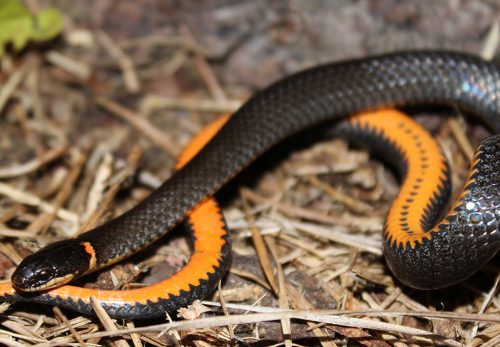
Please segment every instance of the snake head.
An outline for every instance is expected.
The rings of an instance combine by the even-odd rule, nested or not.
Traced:
[[[19,265],[13,274],[11,280],[14,287],[18,290],[24,292],[33,292],[45,290],[60,286],[83,274],[89,270],[95,262],[95,257],[90,246],[86,243],[82,243],[73,239],[69,239],[53,243],[46,247],[25,258]]]

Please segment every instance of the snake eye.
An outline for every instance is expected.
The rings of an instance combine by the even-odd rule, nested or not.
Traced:
[[[36,291],[48,289],[65,284],[74,277],[74,274],[82,274],[88,267],[88,262],[85,261],[87,255],[83,246],[78,241],[70,240],[64,240],[52,244],[27,257],[21,262],[11,278],[13,284],[16,289],[23,291]],[[73,261],[76,259],[82,258],[83,255],[84,262]]]
[[[50,269],[49,269],[45,263],[44,266],[44,267],[40,269],[37,269],[36,274],[37,278],[38,276],[39,281],[45,281],[51,278],[53,275],[52,276],[53,271],[49,271],[52,270],[51,266]]]

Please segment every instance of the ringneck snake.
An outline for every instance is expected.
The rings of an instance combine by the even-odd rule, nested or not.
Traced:
[[[90,296],[96,297],[111,316],[118,318],[150,318],[170,312],[210,293],[230,266],[230,244],[224,218],[212,196],[225,184],[276,143],[302,130],[319,124],[337,121],[349,115],[363,112],[338,125],[339,132],[369,146],[374,152],[391,159],[404,180],[385,222],[383,249],[387,264],[397,278],[405,285],[421,289],[443,288],[468,278],[493,257],[499,249],[500,193],[500,70],[497,65],[468,54],[437,51],[413,51],[396,53],[323,65],[291,75],[258,92],[228,119],[224,118],[214,123],[189,146],[180,162],[178,170],[146,199],[128,212],[75,238],[54,243],[24,259],[12,277],[13,286],[7,283],[0,286],[0,301],[25,301],[50,304],[73,309],[85,313],[91,313]],[[188,226],[194,240],[193,254],[185,267],[172,277],[149,287],[122,291],[93,290],[65,285],[54,289],[50,287],[64,284],[77,277],[112,264],[147,247],[183,220]],[[496,134],[485,139],[478,148],[462,192],[447,214],[443,217],[442,207],[450,192],[449,168],[439,148],[432,139],[418,124],[395,111],[381,109],[387,107],[401,107],[425,104],[449,105],[475,115]]]

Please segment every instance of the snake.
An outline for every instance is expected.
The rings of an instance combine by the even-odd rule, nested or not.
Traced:
[[[111,317],[136,319],[155,317],[175,310],[211,293],[231,264],[230,242],[224,218],[213,197],[217,191],[270,148],[305,129],[324,124],[338,122],[339,132],[365,145],[393,164],[402,177],[402,186],[388,213],[384,228],[383,253],[389,268],[403,285],[424,290],[439,289],[461,282],[476,272],[496,254],[500,246],[500,66],[471,54],[436,50],[397,52],[319,65],[288,76],[257,92],[234,113],[211,126],[212,134],[203,136],[189,161],[183,161],[178,170],[143,201],[120,216],[76,237],[53,243],[25,258],[13,273],[10,283],[0,284],[0,302],[25,301],[66,307],[84,313],[92,313],[92,297],[96,298]],[[126,290],[100,290],[76,287],[66,284],[78,277],[112,264],[144,249],[177,225],[185,222],[194,241],[193,253],[187,265],[172,277],[148,287]],[[412,107],[416,105],[445,105],[472,115],[494,132],[478,146],[462,191],[446,213],[444,206],[450,194],[450,171],[441,149],[414,121],[386,108]],[[384,118],[388,112],[393,118]]]

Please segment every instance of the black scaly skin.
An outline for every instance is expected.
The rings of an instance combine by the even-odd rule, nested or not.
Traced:
[[[384,252],[390,266],[399,279],[412,287],[415,282],[420,287],[439,287],[441,282],[447,285],[464,279],[481,267],[497,251],[490,245],[498,245],[498,222],[500,218],[500,171],[496,163],[500,163],[500,134],[484,140],[476,155],[474,171],[467,181],[465,189],[465,198],[454,209],[456,218],[449,218],[450,224],[442,227],[430,240],[411,248],[395,247],[388,239],[384,244]],[[224,236],[224,245],[221,251],[219,266],[208,273],[208,280],[201,280],[199,285],[191,285],[189,291],[183,291],[177,296],[172,295],[143,304],[139,303],[113,305],[103,302],[103,307],[112,318],[135,318],[146,319],[161,316],[166,312],[174,313],[180,308],[191,304],[194,300],[204,298],[216,289],[217,282],[229,271],[231,256],[229,236],[227,232]],[[406,174],[408,161],[396,143],[387,140],[383,135],[368,127],[360,127],[349,122],[341,122],[334,130],[333,134],[347,137],[353,142],[370,147],[370,152],[385,158],[392,158],[387,162],[394,165],[402,177]],[[75,298],[66,299],[45,294],[17,295],[4,297],[8,301],[25,301],[43,304],[57,305],[87,314],[92,314],[91,305]],[[424,230],[431,229],[439,216],[435,211],[442,209],[450,195],[450,180],[446,179],[438,193],[429,203],[428,212],[423,218]],[[472,260],[467,253],[463,253],[464,240],[472,229],[475,233],[471,239],[475,248],[474,252],[479,255]],[[185,224],[192,236],[194,232],[188,220]],[[221,221],[225,224],[224,216],[219,210]],[[449,169],[444,174],[449,178]],[[457,245],[447,245],[452,241]],[[432,275],[436,273],[438,277]]]
[[[98,265],[135,253],[156,240],[183,220],[189,211],[208,196],[212,195],[253,160],[281,140],[308,127],[371,108],[420,104],[442,104],[460,108],[477,116],[497,133],[500,133],[500,68],[473,55],[436,51],[419,51],[398,53],[320,66],[287,77],[258,93],[233,115],[229,122],[203,150],[181,170],[175,174],[141,203],[125,214],[95,229],[81,235],[78,239],[90,242],[96,251]],[[473,273],[479,264],[488,260],[499,248],[498,229],[500,222],[498,207],[491,199],[498,202],[498,181],[487,184],[496,187],[496,195],[491,198],[480,196],[475,198],[493,204],[485,210],[494,215],[487,229],[495,227],[496,231],[484,237],[484,225],[480,223],[470,224],[455,241],[451,227],[435,236],[444,239],[437,245],[422,244],[419,255],[409,254],[407,261],[399,250],[392,253],[385,248],[390,266],[403,282],[416,287],[437,288],[457,281],[452,274]],[[440,262],[445,265],[448,278],[441,273],[429,273],[428,262]],[[465,261],[439,260],[442,256],[460,254]],[[500,163],[497,159],[490,165],[498,172]],[[491,193],[477,188],[479,194]],[[412,280],[424,280],[423,285]],[[497,136],[490,141],[500,142]],[[498,180],[498,174],[489,177]]]
[[[220,214],[227,233],[223,236],[224,244],[220,253],[220,262],[218,267],[214,268],[212,272],[207,273],[208,280],[200,280],[199,285],[191,285],[189,291],[181,290],[180,295],[165,295],[165,298],[161,298],[157,300],[149,300],[147,304],[136,303],[132,304],[119,304],[113,305],[102,301],[101,305],[110,316],[116,319],[146,319],[165,316],[165,313],[175,314],[179,308],[186,307],[198,299],[205,298],[215,290],[220,280],[228,272],[231,262],[231,243],[225,220],[221,212]],[[66,299],[59,296],[54,297],[48,294],[26,293],[17,293],[14,295],[5,295],[0,301],[17,302],[30,302],[38,304],[48,304],[70,309],[81,313],[90,315],[95,314],[91,305],[77,298],[72,298]],[[194,242],[193,230],[188,220],[185,224]]]
[[[408,286],[424,289],[442,288],[466,279],[478,270],[495,255],[500,247],[500,135],[495,135],[488,138],[481,143],[476,153],[472,172],[464,187],[465,195],[458,205],[453,207],[453,216],[447,218],[448,223],[440,223],[438,232],[434,232],[430,240],[425,240],[413,248],[395,247],[388,242],[384,242],[384,254],[387,262],[392,271],[399,280]]]
[[[349,114],[376,107],[421,104],[443,104],[458,107],[479,117],[496,132],[500,134],[500,69],[495,65],[471,55],[443,52],[405,52],[320,66],[296,74],[279,81],[255,95],[233,115],[227,124],[203,150],[181,170],[177,172],[141,203],[123,215],[78,237],[84,241],[90,241],[95,249],[98,264],[105,263],[108,259],[137,252],[146,244],[153,242],[184,219],[187,213],[207,197],[213,194],[257,157],[278,142],[299,131],[325,121],[341,118]]]
[[[432,240],[425,239],[414,247],[397,244],[385,233],[384,255],[389,266],[397,278],[406,285],[420,289],[435,289],[445,287],[464,280],[479,269],[496,254],[500,246],[500,135],[494,135],[483,141],[476,152],[471,173],[464,185],[464,198],[459,200],[459,204],[453,207],[453,215],[447,218],[448,223],[439,225],[439,231],[432,233]],[[382,134],[373,129],[342,121],[334,130],[335,134],[346,137],[352,142],[369,149],[371,153],[378,156],[396,169],[402,181],[408,168],[408,160],[396,143],[390,141]],[[439,220],[451,194],[451,181],[449,167],[443,172],[446,177],[436,195],[429,201],[421,221],[423,231],[430,231]]]

